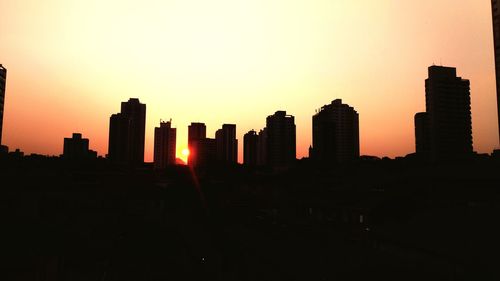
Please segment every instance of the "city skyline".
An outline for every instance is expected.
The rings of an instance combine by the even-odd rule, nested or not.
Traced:
[[[85,0],[14,0],[0,4],[0,205],[3,215],[1,280],[62,281],[89,280],[114,281],[169,280],[259,281],[264,280],[499,280],[498,259],[500,229],[496,223],[500,196],[500,0],[422,0],[418,1],[372,0],[349,1],[333,0]]]
[[[87,3],[89,8],[98,7],[97,12],[75,4],[45,3],[50,9],[39,7],[41,12],[33,17],[34,24],[23,24],[29,13],[27,4],[34,9],[40,5],[29,0],[6,4],[1,14],[7,24],[1,26],[0,62],[9,70],[6,93],[3,141],[11,150],[19,148],[27,153],[58,155],[62,152],[61,139],[73,132],[80,132],[91,140],[91,148],[101,155],[107,154],[108,115],[116,111],[116,104],[133,96],[149,105],[146,126],[145,161],[153,162],[153,129],[160,119],[174,118],[173,124],[178,130],[177,156],[187,145],[187,125],[194,120],[206,123],[208,135],[213,135],[221,123],[237,124],[236,139],[243,140],[244,132],[265,127],[265,116],[278,110],[285,110],[296,117],[297,133],[297,158],[307,157],[311,139],[311,118],[317,106],[338,98],[355,107],[360,114],[360,151],[361,155],[401,156],[414,152],[413,113],[425,110],[425,103],[422,99],[427,68],[432,63],[457,67],[462,75],[471,81],[472,127],[475,151],[489,153],[498,146],[498,134],[490,2],[465,1],[459,5],[448,6],[453,1],[423,2],[417,5],[371,1],[361,3],[343,4],[314,1],[310,4],[290,3],[265,4],[257,2],[246,7],[218,1],[201,13],[190,8],[189,4],[179,4],[173,9],[193,21],[189,22],[176,18],[170,23],[162,22],[163,15],[169,13],[167,4],[147,2],[138,12],[133,5],[121,5],[122,9],[116,12],[107,4]],[[96,32],[94,24],[86,27],[67,18],[67,14],[86,19],[94,19],[103,26],[103,32]],[[124,33],[128,26],[120,27],[134,12],[138,14],[130,35]],[[30,43],[31,34],[41,34],[39,38],[40,45]],[[243,141],[239,141],[238,162],[243,159]],[[217,5],[222,5],[222,21],[217,21]],[[257,45],[272,35],[282,35],[263,45]],[[254,16],[263,16],[263,22],[256,28]],[[175,53],[175,47],[187,47],[188,53]],[[34,128],[29,120],[52,126],[35,126],[45,129]],[[204,38],[215,38],[209,46],[203,46]],[[182,35],[170,28],[179,22]],[[46,31],[62,22],[66,24],[52,32]],[[58,52],[48,51],[57,45],[65,46]],[[278,16],[284,25],[271,21],[272,16]],[[151,22],[145,15],[157,9]],[[242,37],[232,37],[240,27],[243,32]],[[234,23],[234,28],[225,28],[225,20]],[[269,7],[268,14],[260,14],[261,7]],[[41,137],[34,140],[30,135],[31,130]],[[176,67],[157,67],[170,62]],[[338,30],[342,25],[349,25],[346,31]],[[263,69],[276,72],[271,76],[267,70],[257,75]],[[154,22],[165,28],[154,28]],[[204,23],[207,29],[197,30]],[[389,125],[379,128],[376,123]],[[103,42],[94,45],[84,42]],[[411,14],[405,14],[410,5]],[[115,38],[105,38],[113,33]],[[192,55],[192,60],[183,60]]]

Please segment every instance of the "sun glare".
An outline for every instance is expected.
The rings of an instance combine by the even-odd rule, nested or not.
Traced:
[[[186,148],[182,150],[182,155],[186,157],[189,156],[189,149]]]

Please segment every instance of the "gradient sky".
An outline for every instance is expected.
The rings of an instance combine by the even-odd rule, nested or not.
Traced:
[[[243,134],[252,128],[258,130],[265,126],[265,117],[280,109],[296,117],[298,158],[306,156],[311,140],[311,119],[315,110],[337,98],[354,107],[360,115],[360,154],[392,157],[415,152],[413,114],[425,110],[424,80],[427,76],[427,67],[433,64],[457,67],[458,75],[471,80],[472,118],[474,150],[488,153],[498,146],[498,137],[494,82],[494,63],[490,5],[490,0],[358,0],[198,0],[85,0],[0,0],[0,62],[8,69],[3,142],[11,149],[19,148],[27,153],[58,155],[62,153],[63,139],[78,131],[91,140],[89,145],[101,155],[107,154],[109,116],[120,111],[120,102],[136,97],[147,106],[145,161],[152,161],[154,126],[171,117],[178,133],[177,156],[187,145],[187,126],[192,121],[206,122],[209,138],[225,123],[236,123],[239,142],[239,159],[242,160]]]

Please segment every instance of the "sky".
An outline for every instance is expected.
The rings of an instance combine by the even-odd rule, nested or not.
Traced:
[[[103,156],[107,153],[109,116],[120,111],[120,103],[134,96],[147,105],[145,161],[153,161],[153,128],[162,120],[171,120],[177,130],[177,156],[182,158],[181,151],[187,147],[187,126],[192,122],[206,122],[208,137],[214,137],[215,131],[225,123],[236,124],[239,143],[239,161],[242,161],[243,134],[252,129],[258,130],[265,127],[265,118],[280,109],[295,116],[297,132],[297,158],[306,157],[312,137],[312,116],[318,108],[338,98],[358,110],[360,125],[360,151],[362,155],[402,156],[415,151],[413,116],[416,112],[425,111],[425,81],[428,65],[456,66],[458,75],[471,81],[471,99],[474,151],[489,153],[498,146],[498,133],[490,0],[422,0],[418,1],[402,0],[198,0],[85,0],[0,0],[0,61],[8,70],[4,118],[3,143],[12,150],[18,148],[27,153],[58,155],[62,153],[64,138],[77,131],[90,140],[90,147]]]

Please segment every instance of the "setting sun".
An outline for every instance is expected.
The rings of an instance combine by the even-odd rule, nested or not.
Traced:
[[[181,154],[179,158],[183,160],[185,164],[186,162],[187,164],[188,157],[190,153],[189,149],[188,148],[184,148],[181,150]]]

